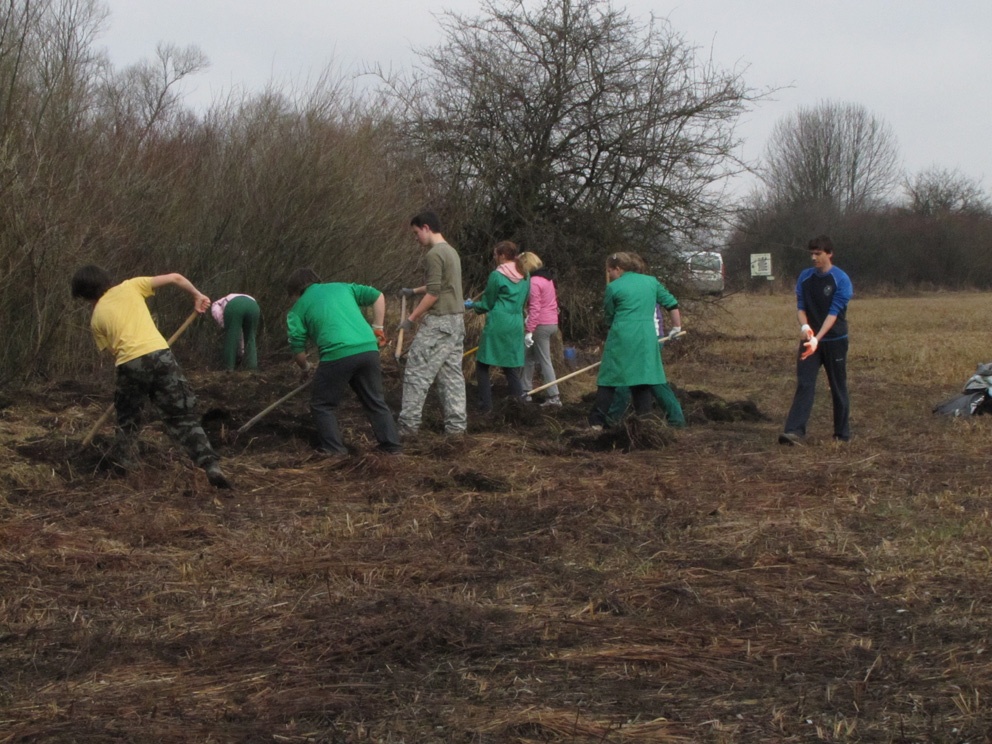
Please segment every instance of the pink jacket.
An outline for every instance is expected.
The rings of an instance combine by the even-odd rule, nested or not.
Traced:
[[[525,323],[525,331],[531,333],[540,325],[558,325],[558,303],[554,283],[546,277],[533,274],[530,279],[530,288],[528,300],[528,311]]]

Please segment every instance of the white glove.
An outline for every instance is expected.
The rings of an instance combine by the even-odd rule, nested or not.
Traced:
[[[669,330],[668,338],[674,338],[683,331],[682,330],[681,326],[674,326]]]
[[[802,345],[807,349],[801,355],[800,359],[804,360],[811,356],[816,352],[818,345],[818,340],[815,335]]]
[[[807,324],[803,324],[801,327],[801,333],[804,341],[808,341],[810,339],[815,335],[811,327]]]
[[[533,332],[525,333],[524,342],[525,348],[530,348],[534,345]]]

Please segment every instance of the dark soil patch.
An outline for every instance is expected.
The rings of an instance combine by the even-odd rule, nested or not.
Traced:
[[[705,390],[677,391],[691,426],[676,431],[657,418],[631,418],[601,433],[587,430],[588,399],[551,410],[509,402],[498,385],[491,417],[473,417],[467,436],[444,436],[438,402],[430,398],[421,435],[407,441],[403,458],[379,456],[361,406],[349,399],[339,410],[350,458],[318,457],[305,391],[238,436],[236,429],[300,383],[288,365],[264,374],[193,373],[204,425],[236,487],[231,494],[215,491],[152,417],[142,434],[140,468],[120,478],[102,464],[113,434],[109,424],[87,449],[78,444],[111,397],[103,386],[74,383],[27,391],[3,409],[0,550],[0,702],[5,740],[92,741],[560,742],[903,741],[982,741],[992,721],[983,704],[992,675],[983,651],[991,616],[983,597],[988,489],[987,455],[961,446],[970,433],[912,451],[906,445],[933,423],[900,419],[880,441],[786,451],[775,444],[775,427],[751,401],[727,401]],[[922,508],[928,525],[948,533],[938,552],[907,549],[921,539]],[[386,359],[387,388],[395,405],[402,369]]]

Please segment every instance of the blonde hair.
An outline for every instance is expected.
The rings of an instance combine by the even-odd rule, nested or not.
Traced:
[[[609,269],[614,269],[618,268],[624,271],[630,271],[641,274],[645,266],[644,261],[636,254],[625,252],[616,252],[607,257],[605,266]]]
[[[543,262],[534,252],[523,252],[517,257],[516,262],[517,268],[520,273],[524,275],[530,274],[543,266]]]

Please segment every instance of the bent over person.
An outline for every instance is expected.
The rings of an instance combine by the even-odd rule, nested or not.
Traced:
[[[169,434],[184,446],[196,464],[205,469],[209,482],[217,488],[230,488],[231,484],[219,467],[218,459],[194,411],[196,398],[166,340],[156,327],[146,303],[159,287],[171,284],[180,287],[194,297],[195,310],[202,314],[210,307],[210,299],[179,273],[129,279],[115,286],[106,272],[100,267],[89,265],[78,269],[71,280],[72,296],[90,302],[93,308],[90,327],[99,350],[107,349],[115,356],[116,376],[115,405],[117,424],[111,458],[117,467],[125,471],[137,468],[137,435],[142,423],[142,410],[146,400],[150,400],[160,413]]]
[[[317,347],[320,361],[315,374],[310,406],[318,437],[320,451],[327,454],[347,454],[335,412],[348,386],[354,391],[367,415],[380,450],[392,454],[399,454],[401,448],[395,422],[384,397],[379,350],[386,342],[383,326],[386,300],[379,290],[366,285],[339,283],[322,283],[312,268],[297,269],[287,280],[287,293],[296,301],[287,315],[288,339],[294,360],[307,377],[312,368],[306,354],[306,341],[311,340]],[[373,318],[371,327],[360,308],[372,306]]]
[[[846,316],[846,308],[853,294],[853,286],[847,274],[833,265],[833,247],[829,236],[822,235],[811,240],[808,247],[813,266],[800,273],[796,287],[798,320],[800,324],[801,344],[797,353],[797,386],[784,431],[778,438],[780,444],[797,445],[802,443],[814,401],[816,382],[821,366],[825,369],[833,403],[833,439],[847,443],[850,438],[849,414],[850,408],[847,385],[846,362],[848,351],[848,330]]]
[[[249,295],[233,293],[213,302],[211,306],[211,316],[224,331],[223,362],[226,370],[233,372],[240,358],[243,369],[256,371],[258,366],[256,337],[260,318],[260,311],[257,301]]]
[[[436,380],[444,414],[445,432],[450,435],[464,434],[467,428],[466,393],[462,362],[465,331],[460,257],[453,247],[448,244],[441,232],[441,221],[434,212],[426,211],[413,216],[410,224],[416,240],[421,247],[426,249],[426,282],[418,288],[405,288],[400,291],[406,297],[423,296],[407,318],[401,319],[399,329],[410,330],[418,320],[421,324],[410,348],[403,381],[402,407],[399,419],[400,432],[405,435],[415,435],[420,429],[423,408],[430,385]]]

